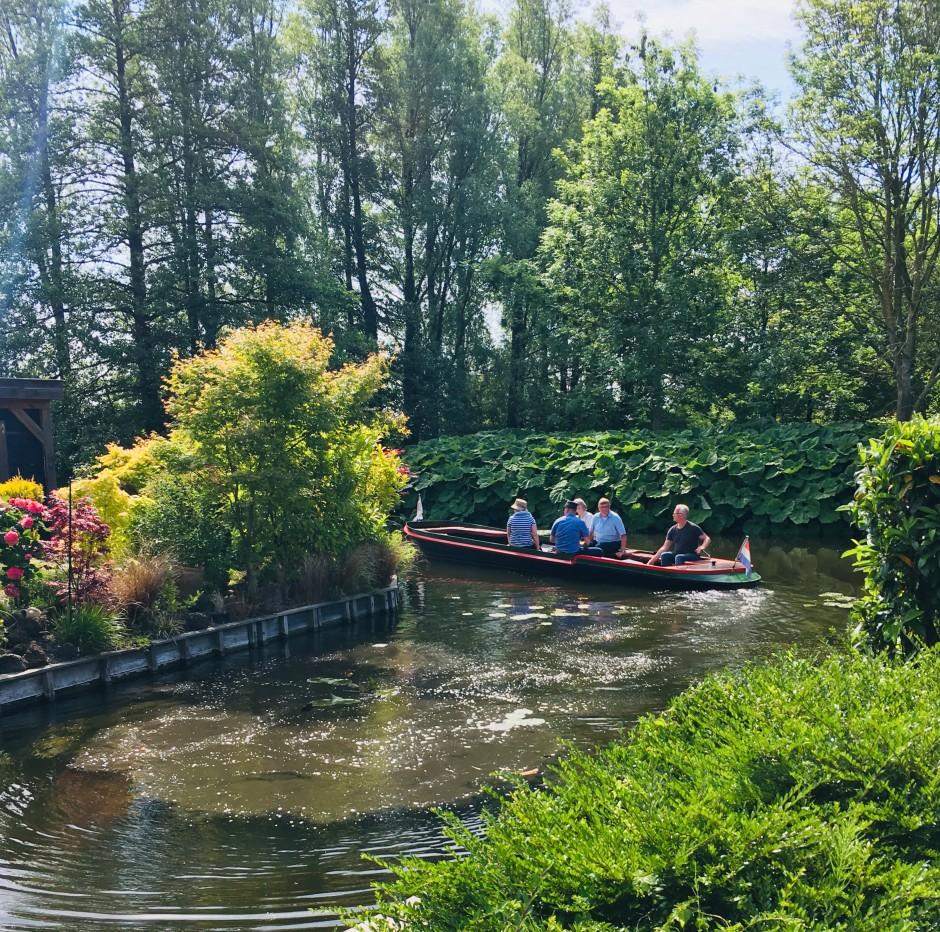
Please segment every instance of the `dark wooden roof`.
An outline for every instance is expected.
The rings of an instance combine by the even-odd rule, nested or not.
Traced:
[[[43,400],[57,400],[63,398],[63,384],[61,380],[51,379],[21,378],[0,378],[0,406],[6,401]]]

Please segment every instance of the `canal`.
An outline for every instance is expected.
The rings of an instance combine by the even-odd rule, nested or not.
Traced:
[[[423,566],[404,584],[406,604],[397,621],[367,623],[196,666],[185,680],[177,673],[5,717],[0,727],[0,930],[280,930],[342,927],[336,911],[371,902],[370,882],[387,875],[364,857],[444,856],[435,807],[452,808],[471,826],[478,827],[482,790],[495,771],[542,772],[566,744],[587,748],[606,742],[708,672],[761,658],[786,645],[808,650],[845,629],[856,581],[839,548],[814,541],[754,549],[755,565],[767,582],[757,589],[719,593],[648,593],[593,585],[577,587],[460,567]],[[714,552],[733,554],[737,541],[718,541]]]

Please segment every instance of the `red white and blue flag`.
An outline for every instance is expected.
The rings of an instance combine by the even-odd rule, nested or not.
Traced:
[[[736,557],[736,562],[741,562],[749,576],[751,574],[753,569],[750,550],[749,537],[746,536],[742,544]]]

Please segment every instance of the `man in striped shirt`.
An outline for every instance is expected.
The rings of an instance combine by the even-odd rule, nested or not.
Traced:
[[[508,520],[506,529],[508,544],[514,547],[539,549],[539,541],[536,521],[527,508],[527,502],[523,499],[517,497],[511,506],[513,513]]]

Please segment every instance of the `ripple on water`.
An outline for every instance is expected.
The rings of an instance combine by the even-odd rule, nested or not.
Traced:
[[[452,803],[472,832],[482,832],[478,791],[494,771],[544,767],[565,740],[585,746],[603,742],[709,669],[762,655],[777,645],[811,640],[843,621],[853,584],[825,573],[839,563],[808,551],[787,554],[787,584],[735,593],[631,593],[563,588],[509,577],[425,574],[419,608],[405,610],[396,626],[338,633],[266,658],[232,657],[194,681],[154,683],[134,704],[103,706],[72,722],[5,734],[0,763],[0,928],[57,930],[322,928],[337,926],[337,910],[371,902],[369,883],[386,875],[360,856],[441,858],[452,852],[428,806]]]

